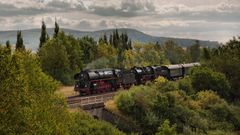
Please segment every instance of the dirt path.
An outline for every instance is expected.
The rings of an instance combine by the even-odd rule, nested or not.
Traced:
[[[57,94],[61,94],[65,96],[66,97],[78,95],[78,93],[74,91],[74,86],[60,86],[56,92]]]

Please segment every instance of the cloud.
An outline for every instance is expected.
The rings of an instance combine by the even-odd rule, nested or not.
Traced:
[[[107,21],[106,20],[102,20],[101,22],[100,20],[99,27],[107,28],[108,26]]]
[[[90,9],[90,13],[96,14],[102,16],[108,16],[125,17],[131,17],[147,15],[152,14],[155,10],[155,8],[154,3],[148,0],[133,0],[129,1],[127,0],[123,0],[122,2],[121,0],[120,6],[116,5],[112,5],[108,6],[104,5],[98,6],[100,5],[93,5],[89,7]]]
[[[221,21],[228,22],[233,22],[240,21],[240,5],[235,5],[228,3],[222,3],[214,5],[209,5],[190,7],[182,4],[176,5],[165,5],[160,8],[157,9],[159,13],[155,14],[155,17],[160,17],[163,19],[173,19],[192,20],[201,20],[219,22],[223,22]]]
[[[113,16],[128,17],[132,17],[137,16],[137,13],[133,12],[126,12],[120,9],[117,9],[113,7],[92,7],[92,11],[93,10],[91,13],[96,14],[102,16]]]
[[[56,13],[63,12],[78,11],[85,10],[85,7],[81,0],[72,0],[71,1],[67,0],[49,0],[51,1],[43,0],[36,1],[34,0],[28,0],[20,1],[16,0],[15,3],[11,0],[7,1],[3,0],[4,1],[0,1],[0,16],[4,17],[17,16],[21,15],[23,16],[36,15],[50,13]]]
[[[239,35],[240,9],[240,0],[210,0],[206,1],[180,0],[100,0],[102,1],[96,0],[0,0],[0,21],[1,25],[0,30],[17,29],[40,28],[42,17],[46,23],[47,27],[54,27],[55,16],[59,23],[60,27],[82,30],[96,30],[110,28],[118,28],[122,27],[127,28],[134,28],[153,35],[160,36],[186,37],[214,39],[224,40],[224,32],[228,38],[230,36]]]
[[[82,1],[78,0],[80,1],[72,0],[73,1],[65,0],[52,0],[49,2],[45,2],[48,3],[44,6],[54,8],[58,10],[67,10],[65,11],[70,10],[81,10],[85,9],[85,7]]]
[[[133,12],[131,11],[154,11],[155,9],[154,3],[150,2],[152,1],[146,0],[134,0],[128,1],[130,0],[126,0],[122,1],[121,5],[121,9],[124,10]]]
[[[91,22],[85,20],[81,20],[83,21],[80,21],[78,25],[79,27],[79,28],[83,29],[87,29],[87,28],[91,27]]]

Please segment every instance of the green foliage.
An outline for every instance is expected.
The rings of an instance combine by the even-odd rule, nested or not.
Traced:
[[[41,48],[40,47],[39,54],[41,63],[43,71],[57,80],[60,81],[65,84],[69,84],[71,79],[70,72],[70,63],[68,57],[67,51],[65,46],[62,44],[61,43],[58,38],[54,38],[50,40]]]
[[[16,48],[16,50],[25,50],[25,47],[23,43],[23,39],[22,36],[21,31],[18,31],[17,34]]]
[[[211,58],[210,49],[206,48],[203,48],[202,55],[202,59],[205,61],[209,60]]]
[[[42,21],[41,33],[40,40],[40,41],[39,47],[40,49],[47,40],[47,35],[46,26],[44,21]]]
[[[224,45],[219,47],[219,48],[211,50],[210,56],[211,56],[209,60],[208,58],[205,62],[207,66],[224,74],[225,74],[231,85],[231,98],[234,102],[234,100],[239,100],[240,98],[240,82],[239,84],[240,78],[240,67],[239,69],[240,61],[240,37],[236,38],[234,37],[233,39],[228,42]]]
[[[235,113],[240,108],[236,106],[232,107],[226,101],[218,96],[216,92],[210,91],[200,91],[195,94],[194,90],[192,90],[191,82],[192,82],[191,77],[180,80],[177,82],[170,82],[162,77],[158,77],[154,83],[147,86],[138,86],[130,88],[130,90],[126,92],[120,92],[114,99],[116,103],[119,110],[123,113],[130,117],[134,120],[141,126],[141,130],[143,134],[153,134],[157,133],[158,126],[162,128],[158,133],[165,134],[163,133],[173,131],[173,133],[190,134],[197,134],[216,133],[220,132],[227,133],[233,133],[233,131],[239,128],[239,115]],[[171,124],[175,124],[174,128],[170,128],[166,122],[164,122],[167,118]]]
[[[118,67],[124,67],[123,60],[124,62],[124,54],[125,50],[129,50],[133,48],[132,47],[131,39],[129,39],[127,33],[123,33],[119,34],[117,28],[111,35],[110,33],[109,41],[110,42],[108,42],[106,34],[104,34],[103,38],[100,38],[99,40],[99,44],[106,44],[111,46],[117,50],[117,57]]]
[[[198,62],[200,58],[200,53],[201,49],[200,51],[200,45],[198,40],[195,41],[197,42],[193,45],[187,48],[188,53],[190,54],[191,60],[193,62]],[[207,54],[205,54],[205,57],[207,57]]]
[[[17,52],[12,56],[8,55],[3,59],[1,61],[1,65],[5,65],[5,68],[1,68],[9,73],[7,75],[3,71],[0,76],[5,78],[4,81],[1,81],[1,102],[0,106],[1,110],[0,115],[1,123],[0,130],[1,134],[51,134],[64,133],[64,127],[58,129],[64,122],[67,119],[59,115],[64,112],[61,106],[65,105],[62,99],[61,101],[53,94],[58,84],[52,79],[44,74],[41,70],[37,61],[36,57],[28,52],[19,53]],[[59,117],[62,117],[60,120]]]
[[[67,36],[62,32],[60,32],[56,38],[53,38],[46,42],[44,46],[40,48],[38,53],[40,58],[41,64],[44,72],[45,72],[49,75],[50,75],[55,79],[62,82],[64,84],[72,84],[73,82],[73,75],[81,69],[83,65],[82,64],[82,52],[77,40],[73,37],[71,36]]]
[[[145,44],[135,43],[134,48],[133,50],[126,50],[124,56],[124,62],[125,67],[130,68],[134,66],[143,66],[156,65],[169,64],[169,62],[165,56],[163,51],[161,50],[156,50],[152,44]]]
[[[117,105],[119,109],[124,110],[125,114],[126,112],[127,114],[132,112],[132,109],[130,109],[134,106],[134,102],[132,98],[133,98],[131,94],[132,93],[122,92],[121,93],[120,92],[116,98],[117,104]]]
[[[115,57],[110,58],[112,59],[107,59],[106,57],[102,57],[98,59],[94,61],[93,61],[86,66],[86,69],[95,69],[110,68],[117,67],[117,58]]]
[[[64,32],[60,32],[57,39],[59,40],[61,44],[65,46],[68,56],[70,71],[72,77],[76,72],[78,72],[82,69],[83,65],[83,55],[84,55],[82,51],[80,45],[79,47],[79,42],[71,35],[65,35],[65,33]]]
[[[165,120],[161,126],[160,128],[159,126],[158,133],[157,131],[156,135],[176,135],[176,131],[175,128],[176,126],[175,125],[171,127],[170,128],[170,124],[169,120]]]
[[[55,24],[54,33],[54,37],[55,39],[58,35],[59,31],[59,26],[56,20],[55,19]]]
[[[165,78],[160,76],[161,77],[158,77],[155,81],[156,86],[158,90],[166,92],[169,91],[178,90],[178,87],[176,83],[166,80]]]
[[[107,58],[112,56],[116,56],[117,54],[117,49],[113,47],[108,45],[105,43],[99,43],[97,47],[98,53],[98,57],[103,57]]]
[[[83,53],[83,63],[85,64],[89,63],[97,58],[97,56],[98,52],[96,43],[92,37],[90,37],[86,36],[78,40],[79,42],[80,47]]]
[[[221,96],[227,99],[229,99],[230,91],[230,85],[224,74],[217,72],[214,71],[208,68],[200,67],[198,67],[194,69],[193,68],[191,77],[192,83],[193,88],[197,90],[198,91],[208,89],[206,90],[211,90],[215,91]]]
[[[184,49],[172,41],[170,40],[168,41],[164,44],[162,48],[164,51],[165,55],[169,60],[171,64],[185,63],[190,61],[187,55],[187,54]]]
[[[192,85],[192,81],[190,77],[186,76],[188,77],[184,77],[184,78],[179,80],[178,83],[179,90],[180,89],[184,91],[189,95],[196,93],[195,92],[193,89]]]
[[[8,39],[6,42],[6,47],[8,51],[8,54],[11,54],[11,48],[10,41]]]
[[[152,113],[150,109],[153,104],[153,101],[149,100],[152,98],[150,97],[154,97],[153,93],[148,92],[146,92],[150,90],[151,91],[150,87],[146,86],[141,86],[139,87],[134,87],[128,92],[121,92],[114,98],[117,104],[117,107],[126,114],[132,117],[135,121],[139,122],[142,127],[143,128],[138,130],[142,131],[145,134],[151,134],[155,132],[158,126],[158,118],[154,115],[156,114]]]
[[[72,115],[71,120],[71,125],[69,125],[70,134],[75,135],[81,134],[90,135],[122,135],[125,133],[120,132],[116,129],[114,128],[108,123],[96,120],[92,118],[88,115],[82,112],[78,112],[80,113],[74,113],[70,115]]]
[[[72,113],[68,112],[65,100],[66,99],[55,94],[55,91],[59,84],[49,76],[42,72],[40,65],[38,56],[29,52],[24,51],[16,52],[12,55],[9,55],[4,48],[0,46],[0,69],[1,67],[0,74],[0,120],[0,134],[24,134],[28,135],[33,134],[65,134],[69,135],[82,134],[95,134],[106,135],[123,134],[109,124],[96,120],[86,114],[82,113]]]

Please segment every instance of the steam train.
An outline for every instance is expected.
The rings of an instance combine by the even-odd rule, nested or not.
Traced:
[[[80,93],[80,95],[90,95],[98,93],[104,93],[110,91],[115,91],[120,88],[124,88],[125,89],[129,88],[133,85],[137,85],[144,84],[148,81],[152,81],[157,78],[157,77],[162,76],[170,80],[174,80],[185,76],[189,74],[189,70],[193,67],[196,66],[200,66],[200,63],[190,63],[186,64],[180,64],[172,65],[158,66],[136,67],[134,67],[130,69],[116,69],[110,68],[106,69],[84,70],[74,75],[74,78],[76,81],[75,85],[74,90]]]

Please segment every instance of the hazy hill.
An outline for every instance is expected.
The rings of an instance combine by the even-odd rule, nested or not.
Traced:
[[[159,43],[163,43],[168,40],[172,40],[176,42],[182,46],[186,47],[194,44],[196,39],[188,39],[178,38],[162,37],[158,37],[149,35],[137,30],[133,29],[121,28],[122,29],[118,29],[119,33],[126,32],[132,40],[133,41],[145,42],[145,43],[149,42],[153,42],[154,43],[158,41]],[[40,29],[30,29],[28,30],[22,30],[22,33],[24,41],[25,46],[30,49],[35,50],[38,48],[39,42],[40,33]],[[67,33],[71,34],[76,37],[82,37],[87,35],[93,37],[98,41],[98,38],[106,33],[108,35],[113,32],[114,29],[101,30],[97,31],[82,31],[67,29],[61,29]],[[17,31],[15,30],[11,30],[13,31],[0,31],[0,43],[5,44],[6,40],[10,40],[11,45],[16,43],[16,35]],[[202,46],[215,47],[219,45],[218,42],[214,41],[204,41],[200,40],[201,47]],[[47,30],[50,36],[52,36],[54,30],[51,28],[47,29]]]

